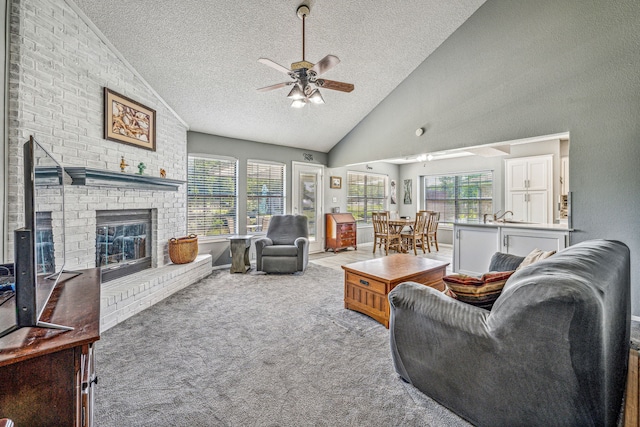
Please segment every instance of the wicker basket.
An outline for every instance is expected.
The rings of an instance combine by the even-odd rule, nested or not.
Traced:
[[[198,246],[197,237],[194,233],[188,236],[177,238],[171,238],[169,241],[169,254],[171,261],[175,264],[182,264],[189,263],[195,260],[195,259],[198,254]]]

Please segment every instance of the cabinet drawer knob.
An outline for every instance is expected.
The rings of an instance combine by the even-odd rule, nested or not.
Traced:
[[[362,279],[360,279],[360,282],[362,285],[369,286],[369,282]]]

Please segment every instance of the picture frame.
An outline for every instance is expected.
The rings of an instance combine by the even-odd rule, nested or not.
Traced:
[[[412,204],[412,179],[405,179],[404,182],[404,205],[408,205]]]
[[[153,151],[156,151],[156,111],[144,105],[105,87],[104,90],[104,138],[110,140],[126,144]]]
[[[342,183],[342,178],[337,176],[331,176],[330,179],[330,188],[335,189],[341,189]]]

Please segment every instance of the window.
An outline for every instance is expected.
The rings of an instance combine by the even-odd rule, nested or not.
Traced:
[[[347,184],[348,188],[347,201],[347,211],[352,214],[359,224],[371,224],[371,213],[386,210],[386,193],[388,177],[383,175],[359,172],[347,172]]]
[[[285,208],[285,164],[271,163],[263,161],[248,160],[247,165],[247,228],[249,231],[264,232],[266,233],[271,216],[284,214]]]
[[[187,203],[188,203],[187,220],[188,233],[192,233],[202,236],[211,236],[232,234],[236,232],[237,205],[237,160],[201,156],[189,155],[188,162]]]
[[[493,213],[493,172],[488,170],[483,172],[465,173],[453,175],[424,176],[425,204],[426,209],[441,212],[440,223],[452,223],[456,221],[471,223],[477,223],[481,222],[485,213]]]

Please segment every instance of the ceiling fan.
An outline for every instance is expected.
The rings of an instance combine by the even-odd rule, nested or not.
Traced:
[[[287,86],[293,86],[287,97],[293,100],[291,107],[297,108],[301,108],[310,102],[316,104],[323,104],[324,101],[320,93],[319,88],[334,90],[345,92],[351,92],[354,88],[353,84],[319,78],[317,77],[328,71],[340,62],[339,58],[333,55],[328,55],[323,58],[317,63],[313,64],[305,60],[305,20],[310,11],[308,5],[302,4],[297,9],[297,15],[302,21],[302,61],[292,63],[290,70],[283,66],[278,64],[271,60],[266,58],[261,58],[257,61],[291,76],[291,81],[277,84],[257,89],[260,92],[265,92],[281,88]]]

